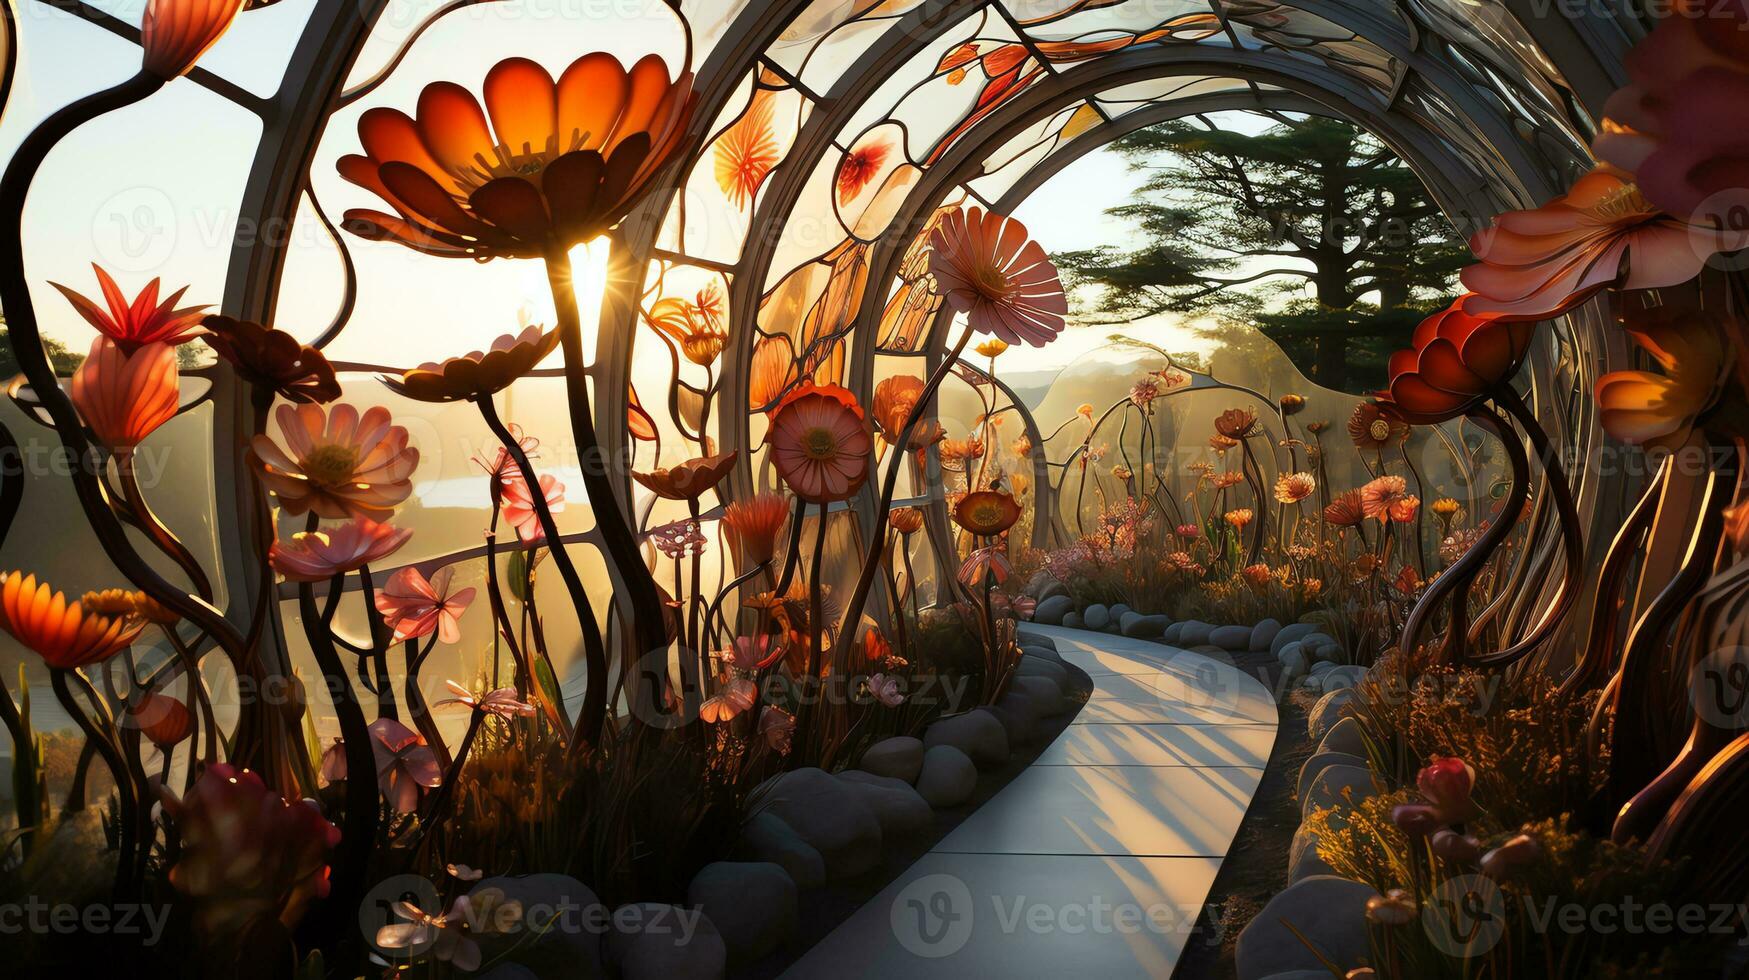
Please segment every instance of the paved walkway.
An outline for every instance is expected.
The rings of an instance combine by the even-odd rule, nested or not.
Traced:
[[[1170,974],[1193,928],[1217,871],[1255,792],[1275,738],[1277,709],[1264,685],[1227,664],[1153,643],[1078,630],[1027,625],[1022,632],[1052,637],[1062,658],[1089,673],[1096,690],[1066,731],[1035,762],[786,972],[784,978],[897,977],[1010,977],[1163,978]]]

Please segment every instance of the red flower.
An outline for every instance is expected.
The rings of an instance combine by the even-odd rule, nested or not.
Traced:
[[[202,55],[222,36],[245,5],[245,0],[150,0],[142,19],[140,41],[143,51],[143,70],[165,80],[175,79],[191,69]]]
[[[452,82],[435,82],[421,91],[416,119],[394,109],[373,108],[359,118],[359,135],[366,155],[348,155],[337,163],[342,177],[379,195],[397,214],[357,209],[346,212],[346,228],[366,238],[396,242],[439,257],[544,257],[548,252],[594,238],[623,217],[650,188],[652,178],[677,148],[693,103],[691,72],[685,70],[672,80],[661,57],[648,55],[627,71],[613,56],[596,51],[573,62],[556,82],[543,67],[525,58],[507,58],[490,69],[483,84],[485,110],[466,89]]]
[[[188,341],[201,333],[204,306],[176,308],[176,304],[187,288],[181,288],[160,303],[158,299],[160,280],[155,278],[142,289],[130,303],[115,282],[104,269],[94,263],[93,267],[108,311],[79,293],[58,283],[49,283],[61,292],[87,322],[130,354],[142,345],[160,343],[175,346]]]
[[[1389,398],[1393,406],[1410,420],[1425,423],[1444,421],[1462,414],[1511,379],[1528,351],[1535,325],[1513,317],[1478,317],[1466,312],[1471,294],[1455,301],[1449,308],[1423,321],[1414,332],[1412,349],[1396,351],[1389,360]]]
[[[876,139],[859,145],[845,154],[839,166],[836,178],[836,190],[837,200],[840,205],[846,204],[860,194],[877,173],[893,149],[884,139]]]
[[[1474,818],[1480,811],[1471,798],[1475,777],[1474,770],[1460,758],[1435,756],[1429,765],[1420,770],[1417,777],[1417,789],[1428,801],[1441,823],[1461,823]]]
[[[174,417],[180,404],[176,349],[167,344],[155,343],[139,347],[131,354],[125,353],[120,345],[106,336],[94,339],[89,355],[74,373],[70,395],[81,417],[99,441],[117,453],[130,451],[160,426]]]

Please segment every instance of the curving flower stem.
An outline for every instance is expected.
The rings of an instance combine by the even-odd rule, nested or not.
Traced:
[[[1583,531],[1566,472],[1545,431],[1517,393],[1503,384],[1495,399],[1527,433],[1544,469],[1545,479],[1560,519],[1564,551],[1563,580],[1550,611],[1528,636],[1503,651],[1474,659],[1472,663],[1485,666],[1505,665],[1520,659],[1543,642],[1564,619],[1573,606],[1583,570]]]
[[[1463,662],[1467,646],[1469,590],[1475,579],[1514,530],[1516,519],[1529,495],[1529,464],[1521,441],[1508,423],[1490,409],[1477,405],[1466,413],[1467,417],[1493,432],[1501,442],[1511,465],[1513,478],[1498,519],[1462,557],[1438,576],[1417,601],[1404,626],[1400,646],[1405,654],[1413,655],[1428,620],[1449,596],[1452,604],[1448,636],[1438,659],[1443,663]]]
[[[604,549],[626,595],[635,654],[640,657],[668,649],[666,618],[655,582],[642,557],[631,526],[622,513],[593,422],[583,347],[579,308],[574,289],[572,262],[565,247],[555,244],[544,257],[559,324],[569,416],[583,480]],[[597,741],[605,718],[607,671],[605,653],[597,640],[592,649],[585,629],[588,682],[574,749]],[[571,589],[580,617],[589,609],[579,587]],[[537,512],[543,514],[543,528],[551,522],[540,494],[535,492]],[[565,549],[549,529],[550,548],[557,558]],[[522,454],[512,439],[507,444],[513,456]],[[565,579],[570,587],[575,567]]]
[[[822,703],[825,697],[824,686],[820,679],[821,662],[825,653],[824,602],[820,579],[823,562],[828,513],[827,506],[821,503],[818,508],[814,552],[811,557],[808,584],[810,599],[809,622],[809,652],[795,734],[802,747],[796,754],[797,762],[809,758],[807,740],[811,734],[817,699]],[[854,631],[853,625],[846,625],[840,635],[848,635]],[[858,620],[846,618],[846,624],[854,624]]]
[[[137,787],[116,743],[112,740],[110,734],[93,721],[78,704],[69,685],[69,674],[85,688],[95,703],[99,703],[95,691],[90,689],[88,681],[74,669],[52,668],[50,672],[52,686],[57,698],[84,735],[88,746],[104,761],[116,786],[119,804],[118,821],[118,855],[114,887],[116,899],[121,900],[131,895],[137,883],[133,879],[133,869],[137,845],[138,809]]]
[[[110,560],[124,576],[154,599],[203,630],[225,653],[239,674],[254,670],[249,645],[240,632],[217,608],[170,583],[141,557],[107,501],[99,477],[98,457],[47,357],[23,265],[22,216],[31,184],[50,151],[66,136],[89,121],[147,98],[164,85],[164,80],[142,71],[124,82],[75,101],[54,112],[20,142],[0,179],[0,215],[6,216],[0,246],[0,307],[5,313],[10,344],[22,373],[54,424],[58,436],[72,457],[69,469],[75,493],[96,538]],[[286,739],[273,737],[266,729],[271,709],[257,703],[243,704],[231,753],[237,763],[259,770],[271,785],[285,791],[291,772]]]
[[[198,595],[207,602],[213,602],[214,592],[209,579],[192,554],[151,508],[142,491],[134,465],[134,449],[116,451],[112,457],[116,465],[119,485],[129,514],[154,545],[177,565],[188,577]]]
[[[871,543],[846,609],[845,622],[853,625],[859,622],[878,573],[887,537],[885,531],[900,468],[909,453],[894,453],[884,477],[874,516],[874,526],[869,530],[868,539]],[[895,441],[894,446],[909,446],[913,432],[945,378],[968,344],[975,331],[968,323],[959,339],[932,373]],[[848,653],[850,629],[841,632],[837,645],[840,653]]]
[[[525,451],[501,420],[489,395],[474,399],[484,420],[517,465],[529,489],[531,500],[545,536],[547,548],[566,586],[578,618],[583,640],[588,681],[581,715],[570,750],[576,754],[596,742],[605,718],[606,694],[606,654],[593,608],[579,574],[562,540],[535,471]],[[598,526],[606,521],[597,508]],[[583,468],[586,475],[590,467],[586,462]],[[591,504],[597,502],[591,489]],[[563,711],[562,705],[555,705],[555,710]]]

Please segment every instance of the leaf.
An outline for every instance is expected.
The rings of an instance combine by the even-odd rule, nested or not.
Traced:
[[[512,551],[506,564],[506,575],[510,593],[515,600],[521,603],[528,603],[528,591],[527,587],[530,577],[528,551],[518,550]]]
[[[532,658],[534,675],[541,704],[550,721],[562,731],[566,728],[562,710],[563,703],[560,688],[550,664],[544,657]]]

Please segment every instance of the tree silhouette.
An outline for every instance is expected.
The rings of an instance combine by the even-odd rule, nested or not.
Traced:
[[[1132,202],[1107,212],[1136,224],[1144,241],[1134,250],[1108,246],[1053,256],[1072,284],[1103,287],[1096,311],[1117,320],[1168,312],[1213,314],[1230,323],[1254,326],[1281,346],[1315,382],[1329,388],[1361,391],[1382,385],[1388,351],[1405,344],[1416,322],[1449,297],[1456,273],[1470,257],[1413,171],[1376,138],[1351,124],[1331,118],[1265,114],[1272,124],[1258,133],[1226,127],[1207,116],[1169,122],[1124,136],[1113,147],[1149,176]]]

